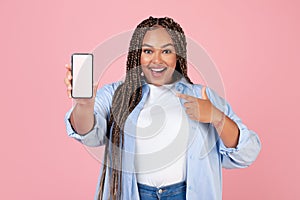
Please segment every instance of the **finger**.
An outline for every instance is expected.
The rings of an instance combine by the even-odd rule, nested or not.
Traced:
[[[99,84],[99,82],[94,82],[93,85],[94,88],[98,88]]]
[[[193,113],[194,112],[188,111],[186,111],[187,116],[191,119],[193,120],[197,120],[197,119]]]
[[[65,66],[67,70],[66,75],[66,76],[70,81],[72,79],[71,68],[72,67],[68,64],[65,65]]]
[[[67,90],[70,91],[72,90],[72,85],[69,84],[67,87]]]
[[[71,94],[71,90],[67,90],[68,99],[69,97],[71,99],[72,98]]]
[[[71,95],[72,88],[71,84],[68,84],[67,87],[67,92],[68,98],[72,98]]]
[[[195,101],[195,97],[180,93],[175,94],[180,98],[184,99],[190,102],[191,102]]]
[[[93,83],[93,97],[97,96],[96,95],[99,83],[100,82],[95,82],[97,83]]]
[[[66,77],[64,80],[64,82],[67,87],[71,87],[72,85],[71,80],[70,80]]]
[[[201,92],[202,96],[202,100],[203,99],[207,100],[208,98],[208,97],[206,93],[206,88],[207,87],[203,86]]]
[[[64,82],[67,87],[70,83],[69,79],[66,77],[65,76],[64,81]]]
[[[72,76],[71,71],[67,71],[66,73],[66,77],[68,80],[72,80]]]
[[[67,69],[66,76],[64,80],[65,84],[67,87],[67,92],[68,98],[72,99],[70,98],[72,98],[71,94],[72,88],[71,80],[72,80],[71,70],[71,66],[70,64],[66,64],[65,67]]]
[[[194,102],[185,102],[184,105],[184,107],[188,109],[188,108],[192,108],[194,106]]]
[[[194,114],[193,113],[192,109],[186,109],[186,114],[190,116]]]
[[[71,65],[69,64],[67,64],[65,65],[66,69],[71,70]]]

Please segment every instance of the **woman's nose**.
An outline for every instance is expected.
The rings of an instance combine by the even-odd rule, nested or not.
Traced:
[[[158,51],[154,53],[153,62],[153,63],[157,64],[161,64],[162,62],[162,60],[161,53]]]

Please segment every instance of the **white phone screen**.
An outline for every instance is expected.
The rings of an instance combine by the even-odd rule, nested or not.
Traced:
[[[93,95],[93,54],[81,53],[74,53],[76,54],[72,54],[71,62],[72,68],[72,97],[75,98],[91,98]]]

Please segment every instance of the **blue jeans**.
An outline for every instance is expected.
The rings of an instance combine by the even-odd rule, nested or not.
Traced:
[[[181,183],[171,184],[173,185],[164,186],[159,188],[153,187],[147,185],[141,184],[138,183],[138,185],[140,200],[186,200],[186,183],[184,182],[179,182]]]

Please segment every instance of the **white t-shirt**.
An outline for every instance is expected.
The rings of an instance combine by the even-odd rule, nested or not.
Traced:
[[[149,96],[145,103],[144,107],[141,111],[137,121],[136,142],[136,150],[135,165],[138,183],[140,183],[156,187],[164,186],[184,181],[186,177],[186,153],[188,137],[188,128],[189,128],[186,114],[184,109],[181,105],[180,100],[176,95],[175,84],[161,86],[157,86],[149,84],[150,90]]]

